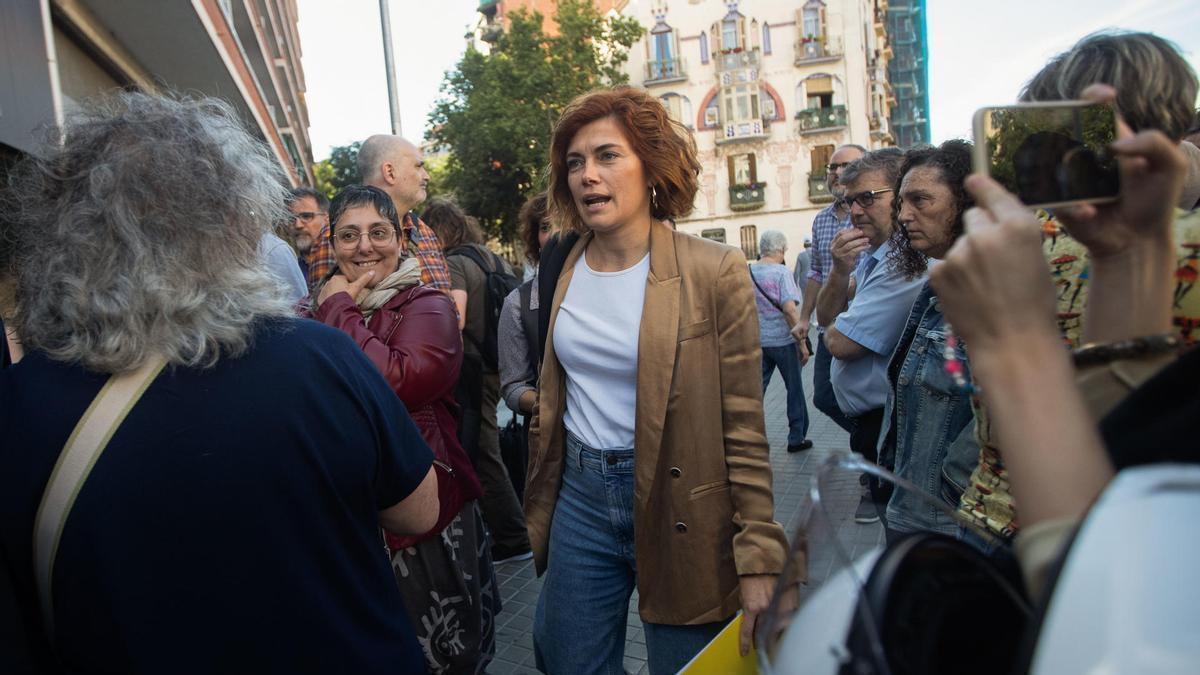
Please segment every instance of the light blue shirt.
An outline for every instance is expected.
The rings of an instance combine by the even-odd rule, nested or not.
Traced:
[[[904,330],[911,309],[925,281],[925,274],[909,281],[886,262],[888,253],[893,247],[889,240],[859,261],[854,273],[856,292],[847,309],[836,318],[834,325],[842,335],[870,351],[852,362],[834,358],[831,364],[831,381],[839,407],[847,416],[859,416],[885,406],[890,388],[887,373],[889,361]]]
[[[750,266],[750,273],[755,284],[754,293],[759,321],[761,347],[781,347],[795,344],[784,314],[774,306],[773,301],[783,307],[789,300],[799,304],[801,297],[791,273],[782,264],[758,262]]]
[[[273,233],[267,232],[260,242],[260,253],[264,260],[266,268],[283,283],[287,291],[287,298],[292,304],[296,304],[308,294],[308,290],[306,280],[300,270],[296,254],[287,243]]]

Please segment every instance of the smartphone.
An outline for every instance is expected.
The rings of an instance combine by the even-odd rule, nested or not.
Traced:
[[[974,115],[974,170],[990,176],[1032,208],[1051,208],[1084,203],[1102,203],[1117,200],[1120,184],[1116,158],[1108,146],[1116,140],[1116,113],[1111,106],[1079,101],[1075,102],[1042,102],[979,109]]]

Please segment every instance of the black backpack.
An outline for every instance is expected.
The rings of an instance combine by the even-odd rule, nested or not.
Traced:
[[[515,289],[520,286],[520,281],[511,273],[494,253],[488,252],[491,259],[490,264],[486,262],[478,249],[470,245],[465,245],[446,251],[447,255],[462,255],[468,258],[485,273],[484,309],[484,334],[482,343],[474,343],[482,357],[484,363],[492,371],[498,370],[498,350],[497,343],[498,325],[505,298]],[[464,337],[471,338],[464,331]]]

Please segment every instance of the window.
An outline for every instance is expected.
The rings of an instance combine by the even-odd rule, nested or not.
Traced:
[[[819,0],[810,0],[805,5],[802,11],[802,29],[804,38],[819,38],[824,36],[822,16],[823,3]]]
[[[690,128],[693,124],[691,103],[686,97],[675,94],[669,94],[659,97],[671,118]]]
[[[738,19],[728,18],[721,23],[721,44],[722,50],[731,50],[740,47],[740,43],[738,39]]]
[[[731,186],[744,186],[757,183],[756,166],[756,157],[754,153],[746,153],[744,154],[732,155],[727,158],[729,177],[729,182]]]
[[[759,104],[759,92],[757,84],[742,84],[731,87],[727,87],[722,90],[722,97],[725,103],[725,123],[755,120],[761,119]]]
[[[714,128],[720,125],[718,97],[713,96],[704,110],[704,126],[707,128]]]
[[[811,161],[812,165],[811,172],[811,176],[823,176],[827,174],[827,166],[831,159],[835,146],[831,144],[827,145],[821,145],[813,147],[811,153]]]
[[[747,225],[740,228],[740,233],[741,247],[745,256],[749,260],[759,259],[757,227],[754,225]]]
[[[764,54],[771,54],[772,52],[770,29],[769,24],[764,22],[762,29],[762,49]]]
[[[804,81],[806,96],[806,108],[810,109],[819,108],[828,108],[833,106],[833,88],[832,77],[826,75],[822,76],[814,76],[809,78]]]
[[[724,228],[714,228],[712,229],[706,229],[701,232],[701,237],[710,240],[722,243],[726,243],[726,232]]]
[[[708,64],[710,59],[709,54],[709,48],[707,34],[706,32],[702,32],[699,39],[700,45],[700,56],[702,64]]]
[[[658,33],[653,36],[654,46],[654,59],[660,62],[668,62],[673,60],[673,32],[669,30],[667,31]]]

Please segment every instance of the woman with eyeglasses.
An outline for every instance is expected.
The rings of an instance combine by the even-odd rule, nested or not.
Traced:
[[[407,409],[434,453],[441,507],[436,527],[420,537],[399,537],[384,533],[405,606],[432,673],[478,672],[494,655],[494,617],[500,605],[485,529],[477,504],[482,491],[470,461],[456,437],[456,408],[452,394],[462,361],[462,343],[453,304],[446,294],[421,286],[418,258],[408,255],[400,219],[390,197],[377,187],[349,186],[336,195],[328,210],[336,269],[314,292],[313,317],[348,334],[380,371]]]

